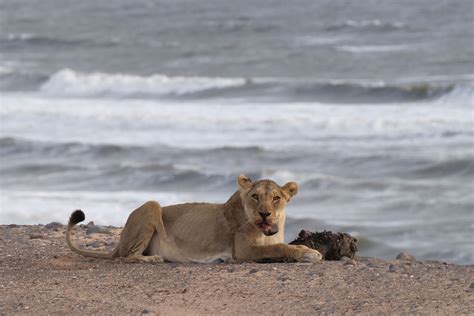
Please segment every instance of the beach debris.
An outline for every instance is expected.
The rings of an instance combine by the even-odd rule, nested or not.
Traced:
[[[404,252],[399,253],[396,257],[397,260],[405,260],[410,261],[414,261],[417,259],[414,256]]]
[[[51,222],[47,224],[46,223],[45,228],[49,229],[58,230],[63,228],[63,224],[59,222]]]
[[[330,231],[317,232],[313,232],[306,230],[301,230],[296,239],[289,243],[293,245],[305,245],[311,248],[319,251],[322,255],[324,260],[339,260],[343,257],[347,257],[353,259],[358,249],[357,246],[357,239],[346,233],[334,233]]]
[[[91,226],[86,229],[86,233],[87,235],[96,234],[111,234],[111,229],[103,226]]]
[[[30,233],[29,235],[30,239],[40,239],[44,238],[44,235],[37,233]]]

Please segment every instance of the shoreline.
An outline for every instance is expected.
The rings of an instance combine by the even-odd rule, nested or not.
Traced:
[[[172,263],[156,264],[128,263],[121,259],[109,260],[81,257],[69,250],[65,242],[64,225],[17,225],[0,225],[0,252],[4,254],[0,260],[0,314],[142,314],[356,314],[470,314],[474,309],[474,265],[458,265],[435,261],[389,260],[359,256],[355,260],[325,261],[317,264],[301,263],[291,263],[181,264]],[[104,233],[86,234],[87,226],[81,225],[74,229],[74,239],[79,246],[100,250],[110,249],[114,247],[122,228],[106,227]]]

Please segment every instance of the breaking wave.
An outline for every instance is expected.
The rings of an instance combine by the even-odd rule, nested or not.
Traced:
[[[443,98],[446,100],[454,95],[458,98],[472,99],[474,88],[469,82],[427,81],[418,81],[398,83],[389,83],[382,81],[356,80],[330,80],[279,78],[232,78],[210,77],[172,77],[160,74],[145,76],[126,74],[88,73],[77,72],[70,69],[64,69],[55,73],[40,85],[40,92],[49,96],[91,98],[217,98],[221,97],[232,98],[250,97],[268,100],[300,101],[336,103],[349,103],[372,102],[376,103],[393,102],[405,102]]]
[[[358,54],[363,53],[387,53],[413,50],[415,46],[403,45],[343,45],[337,47],[338,50],[346,52]]]
[[[40,35],[29,33],[21,33],[17,34],[11,33],[6,36],[0,39],[0,43],[7,47],[13,46],[16,47],[18,46],[22,47],[24,46],[30,49],[34,49],[34,47],[41,47],[39,46],[50,47],[62,48],[71,47],[79,47],[112,46],[117,44],[114,40],[104,41],[98,41],[85,38],[71,38],[67,39],[63,38]]]
[[[122,74],[89,73],[81,73],[68,69],[64,69],[54,74],[46,83],[41,86],[40,90],[45,93],[53,95],[80,97],[95,97],[99,96],[112,97],[142,97],[174,95],[178,96],[200,92],[213,89],[221,89],[245,85],[245,79],[241,78],[217,78],[195,77],[170,77],[158,74],[146,77],[134,75]]]
[[[341,23],[337,23],[327,26],[326,29],[328,31],[335,31],[348,29],[349,30],[357,29],[368,30],[377,30],[386,31],[397,30],[402,29],[407,27],[407,25],[401,22],[387,22],[381,21],[377,19],[371,20],[361,20],[357,21],[353,20],[348,20]]]
[[[474,106],[474,87],[471,85],[457,85],[448,90],[449,91],[438,98],[437,101],[439,103],[446,103],[455,101],[457,103],[466,103],[466,105]]]

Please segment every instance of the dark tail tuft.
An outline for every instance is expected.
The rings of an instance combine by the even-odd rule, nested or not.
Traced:
[[[75,225],[80,222],[84,221],[85,217],[85,215],[83,211],[81,210],[75,210],[71,215],[69,221],[69,225]]]

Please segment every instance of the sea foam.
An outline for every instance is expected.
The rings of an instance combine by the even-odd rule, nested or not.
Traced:
[[[180,95],[199,92],[214,89],[243,86],[247,81],[243,78],[222,78],[200,77],[170,77],[165,75],[157,74],[149,76],[142,76],[127,74],[87,73],[78,72],[70,69],[63,69],[52,75],[49,80],[40,87],[40,91],[49,95],[55,96],[86,97],[104,96],[113,97],[144,96],[155,96]]]
[[[234,77],[217,77],[169,76],[161,74],[142,76],[131,74],[112,74],[97,72],[85,73],[69,69],[64,69],[55,73],[41,83],[38,89],[41,94],[46,97],[128,99],[198,99],[227,98],[231,100],[238,100],[244,97],[257,101],[262,100],[266,102],[280,102],[285,99],[292,103],[301,102],[336,103],[384,103],[405,102],[426,100],[431,101],[448,94],[442,101],[453,96],[467,100],[472,100],[472,78],[466,78],[461,81],[424,78],[399,82],[395,81],[391,82],[380,80],[354,79],[350,80],[309,78],[261,77],[244,78]],[[354,47],[353,53],[360,49],[380,53],[399,46],[384,46],[364,47]],[[353,52],[351,47],[345,47],[349,51]]]

